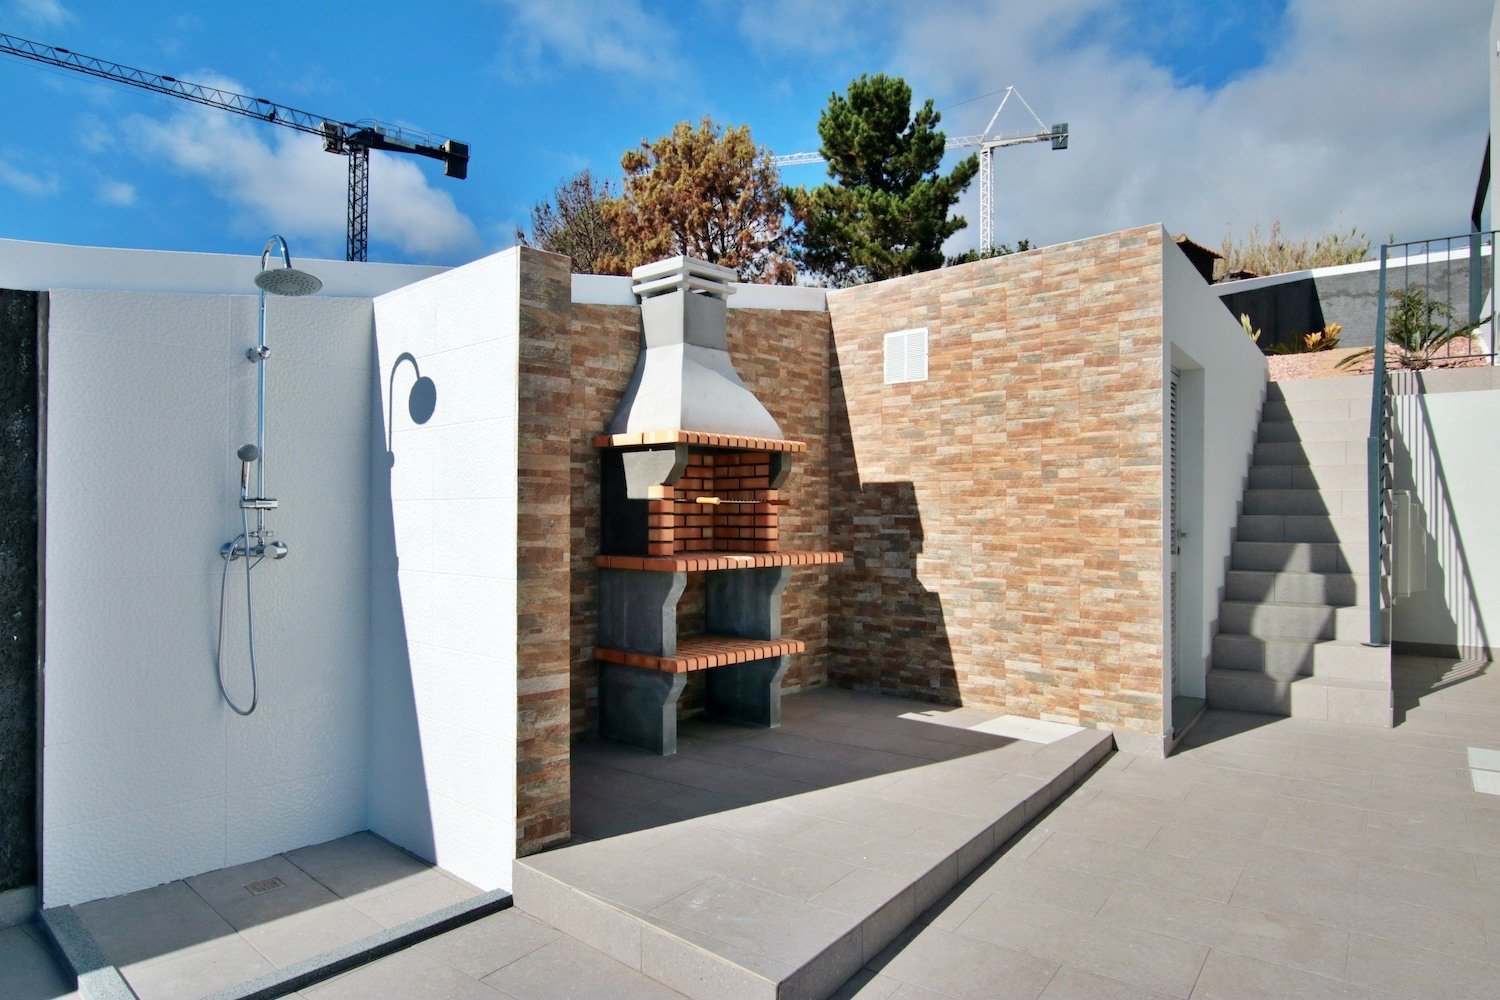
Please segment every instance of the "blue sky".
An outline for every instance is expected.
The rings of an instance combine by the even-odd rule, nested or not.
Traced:
[[[509,244],[531,205],[577,168],[615,177],[621,151],[687,117],[749,124],[757,140],[781,153],[816,147],[816,118],[828,95],[862,71],[899,72],[944,108],[950,133],[978,131],[994,109],[994,98],[968,100],[1014,83],[1046,120],[1069,120],[1075,138],[1065,154],[1027,146],[997,156],[998,237],[1051,242],[1158,220],[1207,242],[1280,217],[1293,232],[1357,226],[1376,237],[1429,235],[1463,227],[1485,133],[1487,0],[1418,5],[1395,0],[1038,0],[671,2],[656,0],[477,0],[439,4],[262,0],[256,3],[65,0],[0,0],[0,30],[186,79],[215,83],[346,120],[371,116],[468,140],[474,156],[468,181],[445,180],[436,162],[378,155],[372,178],[371,259],[457,263]],[[0,236],[61,242],[232,252],[253,251],[270,231],[284,231],[302,255],[342,255],[344,166],[311,138],[10,58],[0,59]],[[960,207],[971,223],[952,248],[975,242],[974,192]],[[787,183],[816,183],[818,167],[786,170]]]

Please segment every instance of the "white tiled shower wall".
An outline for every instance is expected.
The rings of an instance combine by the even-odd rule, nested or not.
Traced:
[[[374,302],[383,427],[372,452],[371,667],[369,818],[372,830],[485,889],[509,888],[516,830],[516,480],[519,252],[514,249],[383,295]],[[408,405],[418,374],[436,385],[436,406],[426,423],[417,423]]]
[[[263,563],[254,573],[261,704],[254,716],[240,719],[221,703],[213,678],[222,544],[239,532],[237,446],[254,440],[254,368],[242,354],[255,341],[256,299],[251,296],[55,291],[50,294],[47,365],[43,841],[43,901],[50,906],[119,893],[343,835],[366,825],[372,304],[369,299],[323,298],[269,300],[271,358],[267,437],[267,492],[284,500],[267,522],[291,548],[287,560]],[[232,565],[226,621],[226,675],[239,700],[248,698],[243,562]]]

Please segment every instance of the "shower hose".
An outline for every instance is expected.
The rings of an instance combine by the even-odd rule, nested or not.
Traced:
[[[253,602],[251,590],[251,571],[260,559],[252,560],[248,542],[249,536],[248,512],[242,509],[242,533],[231,542],[230,555],[225,557],[221,581],[218,639],[216,658],[216,673],[219,689],[226,704],[240,716],[248,716],[255,711],[258,701],[258,684],[254,633]],[[252,693],[248,707],[242,709],[231,697],[225,685],[223,670],[223,646],[227,580],[235,546],[243,543],[244,548],[247,610],[247,633]]]

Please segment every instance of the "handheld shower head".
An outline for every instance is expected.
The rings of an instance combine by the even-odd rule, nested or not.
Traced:
[[[249,480],[249,464],[260,459],[260,450],[255,444],[245,444],[237,450],[236,454],[242,465],[241,469],[240,486],[242,499],[248,496]]]

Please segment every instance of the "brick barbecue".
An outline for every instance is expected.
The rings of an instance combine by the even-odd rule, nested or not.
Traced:
[[[675,753],[677,706],[688,672],[707,671],[705,706],[708,714],[742,724],[769,727],[779,725],[781,684],[790,655],[804,651],[802,642],[781,639],[780,598],[793,567],[841,562],[840,553],[780,551],[777,515],[786,502],[779,492],[791,472],[793,456],[807,452],[805,443],[782,439],[780,427],[736,373],[726,345],[727,300],[734,272],[682,256],[636,269],[633,288],[641,303],[641,347],[632,379],[608,427],[592,443],[601,450],[598,647],[592,653],[600,671],[600,735],[665,754]],[[678,635],[677,611],[689,573],[704,573],[704,635]]]

